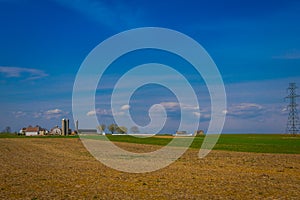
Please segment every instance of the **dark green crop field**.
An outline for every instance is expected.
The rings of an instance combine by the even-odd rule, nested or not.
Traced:
[[[279,153],[300,154],[300,136],[295,136],[280,134],[222,134],[214,148],[214,150],[223,150],[234,151],[247,152],[270,153]],[[110,135],[106,137],[108,137],[111,141],[122,142],[137,143],[144,144],[161,145],[163,146],[168,144],[173,138],[167,137],[160,137],[140,138],[129,136],[114,136]],[[196,136],[194,140],[190,147],[192,148],[199,149],[201,146],[205,136]]]
[[[217,144],[214,149],[223,150],[237,151],[246,152],[272,153],[283,153],[300,154],[300,138],[298,135],[297,137],[289,135],[282,135],[276,134],[272,135],[264,134],[249,134],[245,135],[241,134],[237,135],[234,134],[230,135],[221,135]],[[194,147],[198,147],[196,144]]]

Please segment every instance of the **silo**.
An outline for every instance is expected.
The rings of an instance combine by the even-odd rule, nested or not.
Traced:
[[[66,119],[66,134],[64,134],[68,136],[69,134],[69,119]]]
[[[63,118],[62,121],[62,134],[63,136],[67,136],[69,131],[69,119],[67,119]]]
[[[63,117],[62,122],[62,135],[64,136],[66,132],[65,133],[65,128],[66,122],[65,124],[65,119]]]
[[[75,128],[78,134],[78,127],[79,123],[77,119],[76,121],[76,126],[75,124],[76,127]]]

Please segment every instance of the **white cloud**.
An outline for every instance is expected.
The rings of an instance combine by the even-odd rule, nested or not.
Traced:
[[[181,105],[177,102],[161,102],[160,104],[164,106],[166,108],[171,108],[169,109],[176,108],[177,108]]]
[[[96,115],[96,111],[94,110],[92,110],[86,113],[88,114],[85,115],[89,116],[93,116]]]
[[[204,110],[199,108],[199,106],[187,104],[183,104],[176,102],[161,102],[160,105],[162,105],[169,113],[168,112],[168,117],[174,118],[178,118],[180,116],[181,108],[184,113],[189,113],[189,116],[194,118],[195,117],[199,118],[200,116],[201,121],[205,121],[210,120],[211,117],[209,112],[211,111],[207,110]]]
[[[235,108],[239,110],[249,110],[256,109],[254,110],[261,109],[264,107],[258,104],[252,103],[242,103],[235,106]]]
[[[111,115],[111,111],[110,110],[102,109],[95,109],[97,110],[92,110],[86,113],[87,116],[95,116],[96,114],[101,115]]]
[[[228,116],[231,116],[241,118],[246,118],[244,119],[250,118],[254,118],[263,115],[266,111],[264,107],[262,105],[254,103],[239,103],[241,104],[237,104],[230,106],[228,110],[226,111]]]
[[[224,110],[223,109],[222,114],[227,114],[228,112],[228,110]]]
[[[32,114],[34,118],[44,118],[48,120],[51,119],[55,119],[65,116],[63,115],[67,115],[70,113],[65,111],[55,108],[57,109],[51,109],[51,110],[35,112]]]
[[[173,110],[179,110],[180,108],[180,106],[183,110],[198,111],[199,111],[199,106],[192,105],[186,104],[181,104],[177,102],[161,102],[160,104],[166,108],[166,109]]]
[[[22,117],[26,115],[26,113],[22,111],[15,111],[17,112],[13,112],[13,115],[17,118],[18,118]]]
[[[123,105],[121,108],[121,110],[126,111],[124,110],[129,110],[130,106],[131,105],[125,104],[127,105]]]
[[[288,110],[286,106],[282,108],[281,111],[282,113],[286,113]]]
[[[63,116],[64,115],[68,114],[68,113],[63,111],[59,109],[51,109],[53,110],[48,110],[40,114],[40,116],[47,118],[45,119],[59,118]]]
[[[195,115],[196,117],[200,117],[201,116],[200,112],[192,112],[194,116]]]
[[[26,80],[30,80],[39,79],[48,76],[44,71],[36,69],[29,68],[13,67],[4,66],[0,66],[0,73],[4,74],[5,77],[10,78],[14,78],[25,77]]]
[[[193,115],[199,118],[200,118],[201,121],[204,122],[202,121],[207,121],[211,119],[211,115],[203,112],[192,112]]]
[[[45,112],[46,115],[61,114],[62,112],[62,110],[58,109],[55,109],[46,111]]]

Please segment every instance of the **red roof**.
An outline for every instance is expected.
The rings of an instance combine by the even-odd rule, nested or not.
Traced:
[[[40,127],[27,127],[26,130],[26,132],[38,132],[40,129]]]

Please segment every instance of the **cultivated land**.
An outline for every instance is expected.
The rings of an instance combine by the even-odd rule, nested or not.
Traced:
[[[197,137],[191,148],[179,159],[168,167],[154,172],[142,174],[133,174],[117,171],[109,168],[94,159],[84,147],[79,138],[0,138],[0,199],[299,199],[300,193],[300,154],[299,137],[291,137],[284,135],[270,135],[266,136],[256,135],[233,135],[221,138],[215,149],[226,149],[232,151],[214,150],[204,159],[198,159],[198,146],[203,137]],[[152,151],[162,146],[151,144],[136,144],[141,143],[139,139],[134,143],[116,142],[119,147],[135,152],[143,152]],[[154,141],[158,144],[164,145],[170,138],[150,138],[143,143],[149,143]],[[133,138],[110,136],[111,140],[128,140],[132,142]],[[270,153],[257,153],[265,150]],[[235,152],[236,150],[253,152]],[[291,150],[284,150],[290,147]]]

